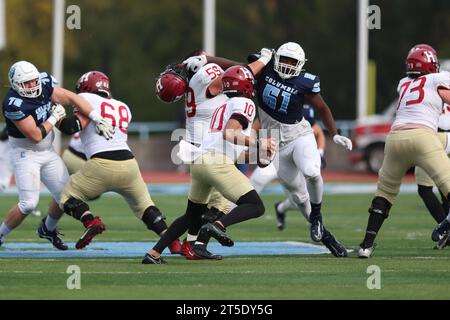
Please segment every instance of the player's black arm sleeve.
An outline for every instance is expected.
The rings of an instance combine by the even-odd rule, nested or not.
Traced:
[[[62,119],[58,127],[59,130],[65,134],[70,135],[71,135],[77,132],[81,131],[82,127],[81,121],[79,119],[76,115],[72,115],[72,116]]]

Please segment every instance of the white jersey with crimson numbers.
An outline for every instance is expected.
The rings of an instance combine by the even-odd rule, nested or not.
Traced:
[[[225,140],[223,137],[223,132],[229,119],[235,114],[243,116],[247,120],[247,124],[242,133],[247,136],[250,136],[253,121],[254,121],[256,110],[255,106],[252,100],[242,97],[235,97],[229,99],[226,104],[223,105],[216,109],[211,120],[209,133],[203,141],[200,148],[204,153],[212,151],[220,152],[226,155],[230,158],[235,161],[239,158],[240,154],[247,148],[243,145],[237,145]]]
[[[395,119],[392,127],[404,124],[417,124],[424,125],[436,131],[438,127],[439,118],[443,111],[444,102],[437,92],[439,88],[450,89],[450,73],[446,72],[428,74],[415,78],[406,77],[400,80],[398,87],[399,99],[398,106]]]
[[[199,145],[202,143],[204,135],[208,133],[211,117],[215,109],[226,103],[228,99],[225,94],[220,94],[214,97],[209,96],[208,87],[213,81],[221,76],[224,72],[222,68],[216,64],[210,63],[204,66],[197,71],[190,80],[185,99],[186,124],[187,136],[187,141]]]
[[[124,103],[118,100],[105,98],[95,94],[89,93],[80,93],[79,95],[89,102],[95,110],[99,112],[103,118],[107,120],[111,124],[115,131],[112,139],[107,140],[96,132],[95,124],[92,120],[80,133],[81,140],[83,144],[86,156],[89,160],[93,154],[109,151],[124,150],[129,150],[131,151],[127,143],[128,133],[127,129],[131,119],[131,113],[129,107]]]

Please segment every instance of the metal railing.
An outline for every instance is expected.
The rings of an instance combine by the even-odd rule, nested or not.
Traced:
[[[160,133],[168,133],[180,127],[180,123],[175,121],[168,121],[164,122],[135,122],[130,124],[127,131],[131,134],[137,134],[140,141],[147,141],[151,134]],[[337,120],[336,123],[337,128],[341,130],[342,135],[344,135],[348,137],[355,124],[355,120]],[[5,123],[0,123],[0,129],[4,129]],[[318,121],[322,128],[324,128],[322,121]]]

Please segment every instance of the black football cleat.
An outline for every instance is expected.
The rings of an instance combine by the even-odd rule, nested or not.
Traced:
[[[147,252],[142,261],[142,264],[166,264],[166,262],[161,256],[157,258],[148,253]]]
[[[61,233],[56,229],[52,231],[50,231],[46,228],[45,223],[46,218],[45,218],[43,219],[42,219],[41,223],[37,230],[37,234],[38,234],[40,238],[46,239],[51,242],[53,246],[59,250],[68,250],[68,247],[60,237]]]
[[[225,214],[216,208],[214,207],[213,207],[209,209],[208,210],[206,213],[201,216],[202,222],[204,224],[208,223],[212,223],[218,220],[224,216]]]
[[[318,242],[322,241],[324,230],[323,224],[319,215],[317,217],[311,220],[310,231],[310,235],[312,240],[316,242]]]
[[[445,219],[433,230],[432,235],[432,240],[436,242],[438,242],[444,239],[443,244],[445,244],[449,236],[450,228],[450,222],[446,219]]]
[[[322,242],[329,250],[335,257],[347,257],[348,255],[347,249],[340,243],[336,240],[334,236],[327,230],[325,230],[324,235],[322,238]]]
[[[226,230],[218,225],[214,223],[208,223],[204,225],[203,225],[200,230],[199,232],[198,239],[202,239],[206,236],[204,235],[206,234],[214,238],[223,246],[232,247],[234,244],[233,240],[225,233]]]
[[[195,244],[192,246],[192,250],[195,254],[197,256],[203,259],[217,260],[221,260],[224,258],[220,255],[217,255],[213,254],[206,249],[207,245],[205,244]]]
[[[274,207],[275,207],[276,218],[276,222],[278,230],[282,231],[285,227],[285,219],[286,215],[285,213],[278,210],[278,205],[282,202],[277,202]]]

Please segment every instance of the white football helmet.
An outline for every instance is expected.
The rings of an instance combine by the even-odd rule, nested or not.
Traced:
[[[19,61],[12,65],[9,72],[9,80],[12,88],[21,96],[28,98],[35,98],[40,96],[42,91],[42,85],[39,72],[37,68],[32,64],[26,61]],[[32,80],[37,80],[37,84],[30,88],[25,88],[25,83]]]
[[[286,79],[298,76],[301,72],[303,66],[307,60],[305,57],[304,51],[299,44],[292,42],[287,42],[279,47],[279,48],[275,54],[274,69],[279,75],[282,79]],[[286,57],[291,58],[297,60],[297,64],[293,65],[280,62],[280,57]]]

